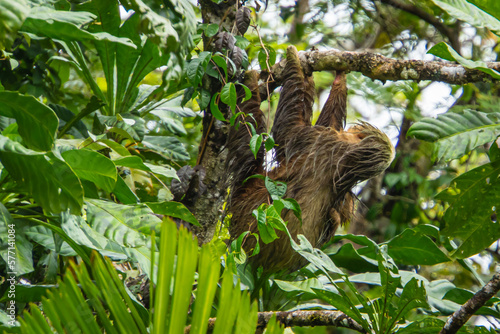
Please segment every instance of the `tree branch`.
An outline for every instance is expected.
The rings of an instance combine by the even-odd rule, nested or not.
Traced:
[[[316,310],[312,311],[297,311],[275,312],[258,312],[258,323],[257,328],[261,330],[265,328],[273,315],[276,314],[277,320],[282,323],[285,327],[300,326],[328,326],[348,328],[362,333],[366,333],[362,326],[342,312],[338,311],[333,311]],[[216,322],[216,318],[210,318],[209,320],[207,333],[212,333]],[[190,326],[185,328],[184,333],[190,333]]]
[[[490,281],[480,290],[472,297],[458,310],[451,316],[448,319],[440,334],[453,334],[457,332],[469,319],[472,315],[490,299],[497,294],[500,289],[500,273],[496,273]]]
[[[406,60],[398,60],[386,57],[379,54],[367,52],[348,52],[336,50],[330,50],[326,51],[309,51],[300,53],[303,68],[305,68],[310,73],[317,71],[328,71],[339,70],[348,72],[353,71],[359,72],[373,80],[377,79],[383,81],[413,80],[417,81],[424,80],[439,81],[459,85],[476,82],[490,82],[495,80],[489,75],[479,70],[466,68],[460,65],[449,62],[441,61]],[[286,60],[282,60],[271,68],[274,84],[269,88],[273,89],[282,83],[282,73],[286,65]],[[491,62],[486,63],[489,68],[500,71],[500,62]],[[261,74],[261,78],[264,79],[269,75],[264,70]]]
[[[460,42],[459,44],[458,36],[453,29],[449,27],[439,20],[438,18],[422,9],[414,5],[409,3],[405,3],[398,0],[379,0],[383,3],[411,14],[416,16],[426,22],[433,26],[443,35],[448,39],[453,48],[459,52],[460,48]]]

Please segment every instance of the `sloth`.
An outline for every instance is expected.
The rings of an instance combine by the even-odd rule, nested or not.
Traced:
[[[297,49],[291,45],[287,50],[282,89],[271,132],[276,144],[271,165],[275,166],[271,171],[264,164],[265,152],[262,146],[255,157],[249,148],[250,134],[248,127],[243,124],[230,130],[227,147],[229,158],[226,166],[230,189],[228,212],[231,216],[229,230],[232,240],[244,232],[258,233],[257,222],[252,212],[262,204],[271,201],[263,180],[258,178],[248,178],[253,175],[266,175],[275,181],[286,182],[287,188],[284,198],[294,198],[302,209],[302,224],[291,210],[283,209],[282,216],[292,237],[297,241],[297,234],[303,234],[314,247],[318,248],[333,237],[337,228],[347,223],[353,217],[355,195],[351,192],[354,186],[383,172],[394,159],[394,149],[387,135],[364,121],[345,130],[347,91],[345,73],[337,72],[328,98],[315,125],[311,124],[312,111],[315,89],[312,76],[305,74],[300,62]],[[279,238],[268,244],[259,241],[260,253],[248,259],[255,268],[262,265],[266,272],[292,271],[305,266],[308,262],[292,249],[288,236],[283,231],[276,231]],[[246,116],[244,121],[252,124],[258,133],[265,132],[266,126],[263,113],[260,109],[261,99],[259,95],[259,74],[255,71],[247,71],[243,82],[252,92],[252,98],[238,105]],[[256,247],[256,238],[248,237],[242,246],[247,253]]]

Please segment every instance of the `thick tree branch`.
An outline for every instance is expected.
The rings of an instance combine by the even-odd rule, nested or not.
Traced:
[[[261,330],[265,328],[273,315],[276,314],[277,320],[281,322],[285,327],[300,326],[328,326],[348,328],[362,333],[366,333],[362,326],[351,318],[339,311],[327,311],[316,310],[312,311],[301,311],[279,312],[258,312],[258,324],[257,328]],[[212,332],[215,326],[216,318],[210,318],[208,325],[208,333]],[[190,325],[185,329],[184,333],[190,333]]]
[[[448,319],[440,334],[453,334],[457,332],[469,319],[472,315],[490,299],[497,294],[500,289],[500,273],[496,273],[493,277],[489,282],[470,299],[458,310],[451,316]]]
[[[447,38],[454,49],[458,51],[460,50],[460,44],[458,39],[458,35],[455,33],[454,29],[447,26],[438,18],[422,9],[410,3],[405,3],[398,0],[379,0],[383,3],[411,14],[416,16],[435,27],[441,34]]]
[[[351,71],[359,72],[372,79],[377,79],[383,81],[391,80],[395,81],[400,80],[413,80],[417,81],[424,80],[439,81],[454,84],[463,84],[475,82],[486,82],[495,80],[489,75],[479,70],[466,68],[462,66],[448,62],[442,61],[404,60],[398,60],[386,57],[379,54],[367,52],[349,52],[334,50],[318,51],[301,52],[302,65],[310,71],[330,71],[334,70]],[[281,82],[281,75],[286,63],[284,60],[279,63],[274,65],[272,69],[275,81]],[[486,65],[494,70],[500,70],[500,62],[491,62]]]

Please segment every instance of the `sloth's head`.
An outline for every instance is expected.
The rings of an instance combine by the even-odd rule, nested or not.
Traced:
[[[389,167],[395,156],[395,149],[386,134],[366,122],[361,122],[344,132],[338,134],[346,143],[344,152],[338,161],[338,179],[335,186],[340,189],[352,188],[355,184],[379,175]]]

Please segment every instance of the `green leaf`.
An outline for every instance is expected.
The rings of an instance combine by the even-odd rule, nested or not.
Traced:
[[[256,331],[258,316],[258,306],[256,302],[251,303],[250,295],[248,293],[242,292],[241,300],[237,318],[236,325],[234,333],[255,333]]]
[[[211,52],[204,51],[199,54],[198,58],[193,58],[187,67],[187,76],[191,83],[195,87],[199,85],[204,74],[205,74],[206,68],[211,58]]]
[[[266,177],[265,180],[265,185],[270,194],[272,199],[275,200],[281,199],[286,193],[287,188],[286,184],[280,181],[275,181],[268,177]]]
[[[430,238],[422,234],[411,229],[406,229],[399,235],[395,237],[388,242],[388,253],[396,262],[408,265],[433,265],[439,263],[451,261],[437,246]]]
[[[130,188],[121,177],[118,177],[116,182],[115,187],[112,192],[122,204],[135,204],[140,202],[140,200],[137,196]]]
[[[500,159],[500,149],[497,142],[495,140],[491,145],[491,146],[488,153],[489,158],[491,162],[496,161]]]
[[[485,27],[495,32],[500,32],[500,21],[499,21],[465,0],[432,0],[436,5],[440,7],[453,17],[477,27]]]
[[[491,217],[497,212],[500,201],[500,161],[495,161],[473,169],[459,176],[452,181],[449,187],[435,197],[451,204],[443,216],[447,226],[440,232],[446,236],[455,237],[460,238],[463,242],[459,248],[452,255],[458,258],[465,258],[473,255],[481,251],[495,241],[500,238],[500,224]]]
[[[422,140],[433,142],[435,143],[433,155],[435,159],[444,161],[460,157],[477,147],[493,141],[496,137],[500,135],[500,113],[485,113],[474,111],[465,111],[461,113],[448,112],[437,117],[439,118],[425,118],[412,125],[407,134]]]
[[[211,99],[211,95],[209,91],[205,89],[201,88],[199,93],[199,97],[197,100],[200,110],[205,110],[210,104]],[[196,116],[196,114],[193,115]]]
[[[227,77],[228,73],[226,60],[219,53],[212,56],[212,61],[219,67],[223,69],[224,73],[225,80],[227,81]]]
[[[5,263],[6,272],[5,274],[7,279],[26,274],[34,270],[33,263],[33,256],[32,252],[33,248],[33,244],[27,240],[23,230],[18,222],[14,221],[7,209],[1,202],[0,204],[0,235],[2,236],[0,239],[0,255]]]
[[[173,291],[171,309],[176,311],[170,311],[170,320],[169,333],[182,333],[186,324],[191,299],[191,295],[193,287],[194,277],[198,256],[198,245],[195,239],[194,241],[192,235],[184,228],[179,229],[179,246],[177,254],[177,263],[182,263],[182,266],[177,265],[175,276],[175,283]]]
[[[426,290],[422,282],[414,278],[405,285],[402,292],[398,302],[398,317],[393,318],[393,324],[394,324],[401,319],[411,310],[416,308],[420,308],[431,309],[427,301],[427,297]]]
[[[331,272],[342,275],[344,274],[332,261],[327,255],[320,250],[313,247],[304,235],[299,234],[297,237],[300,243],[296,243],[290,236],[290,240],[292,244],[293,249],[297,251],[299,254],[305,258],[312,264],[322,271],[327,275]]]
[[[456,61],[463,66],[467,68],[473,69],[477,69],[490,75],[496,79],[500,79],[500,72],[489,68],[485,62],[481,61],[474,61],[466,59],[461,56],[450,46],[443,42],[440,42],[431,48],[428,52],[429,53],[444,59],[451,61]],[[499,23],[499,29],[500,27],[500,20]],[[466,1],[462,0],[460,1]]]
[[[205,36],[209,38],[212,37],[218,33],[219,28],[218,24],[210,24],[206,27],[205,32]]]
[[[31,194],[37,203],[41,205],[47,212],[56,213],[70,209],[73,214],[80,214],[83,203],[83,189],[78,178],[66,162],[56,158],[52,153],[44,154],[27,149],[20,144],[12,141],[4,136],[0,136],[0,161],[19,184]]]
[[[6,49],[10,49],[19,29],[22,25],[30,10],[26,0],[13,1],[9,0],[0,0],[0,50]]]
[[[335,253],[330,256],[333,262],[339,267],[341,267],[353,272],[359,273],[373,271],[377,271],[377,261],[368,257],[359,254],[357,250],[353,246],[351,243],[346,243]]]
[[[258,57],[259,64],[261,68],[261,70],[269,70],[268,65],[272,67],[275,64],[276,60],[276,52],[271,46],[267,45],[265,45],[265,50],[263,49],[259,52]],[[267,49],[267,53],[266,55],[266,51]],[[269,55],[269,60],[268,58]]]
[[[117,172],[115,164],[111,160],[99,153],[89,150],[82,149],[78,150],[69,150],[62,153],[63,158],[70,166],[79,178],[93,182],[95,185],[108,192],[113,191],[117,178]]]
[[[400,334],[433,334],[438,333],[444,327],[445,323],[444,321],[436,318],[429,317],[423,319],[412,322],[407,326],[398,330],[397,333]]]
[[[89,40],[114,42],[126,45],[133,48],[137,47],[127,38],[117,37],[105,32],[97,33],[93,34],[78,27],[93,18],[93,14],[84,12],[57,11],[44,7],[39,7],[36,11],[31,11],[29,15],[24,22],[20,30],[26,32],[45,37],[57,40],[70,41],[82,41]]]
[[[140,157],[136,156],[126,156],[128,157],[124,157],[114,160],[113,161],[116,166],[121,166],[151,172],[151,169],[145,165],[143,161]]]
[[[210,110],[213,116],[217,119],[221,121],[225,121],[225,117],[224,116],[221,112],[219,108],[218,103],[216,103],[217,99],[220,94],[221,93],[218,93],[213,95],[210,103]]]
[[[244,37],[242,36],[234,36],[236,40],[236,41],[235,45],[244,50],[245,49],[250,45],[250,41]]]
[[[468,0],[466,1],[472,4],[473,4],[481,9],[487,13],[493,16],[498,20],[500,20],[500,4],[498,1],[494,0]]]
[[[255,160],[257,157],[258,151],[260,150],[262,143],[263,137],[262,139],[262,134],[256,134],[254,135],[253,135],[249,142],[250,148],[250,149],[254,155]]]
[[[93,229],[107,238],[116,242],[120,245],[126,247],[138,247],[146,245],[147,240],[146,235],[151,234],[151,230],[159,231],[161,220],[153,214],[153,212],[145,205],[122,205],[107,201],[92,199],[86,199],[87,209],[87,221]]]
[[[58,119],[53,110],[37,100],[32,96],[25,96],[16,92],[4,91],[0,93],[0,115],[16,119],[19,127],[19,133],[22,137],[27,147],[35,150],[46,151],[50,150],[54,142],[56,132],[59,125]]]
[[[299,220],[302,225],[302,212],[300,206],[296,200],[291,198],[286,198],[288,199],[283,199],[279,200],[283,205],[285,209],[291,210],[293,211],[295,216],[299,219]]]
[[[190,158],[189,154],[186,150],[183,144],[175,137],[159,136],[144,136],[142,143],[148,148],[152,149],[161,153],[165,155],[169,158],[174,160],[178,160],[182,161],[191,159]]]
[[[221,94],[221,101],[229,106],[230,106],[232,112],[234,113],[236,109],[237,97],[236,93],[236,89],[234,83],[230,82],[225,85],[222,89]]]
[[[231,268],[227,267],[224,272],[221,287],[218,313],[224,314],[224,317],[219,317],[220,322],[216,322],[213,333],[216,334],[223,334],[227,333],[232,332],[232,328],[236,319],[239,308],[232,306],[235,305],[239,305],[241,297],[239,283],[238,281],[236,290],[233,285],[233,276]]]
[[[257,209],[252,212],[253,216],[257,219],[259,234],[262,241],[267,244],[273,241],[278,238],[278,237],[273,227],[268,224],[266,220],[266,210],[265,212],[263,208],[266,206],[263,204]]]
[[[177,218],[181,219],[192,224],[196,226],[201,226],[194,215],[181,203],[170,201],[172,202],[152,203],[145,203],[155,214],[159,214]]]
[[[217,285],[220,273],[220,263],[217,257],[213,253],[210,244],[206,244],[202,246],[199,260],[198,269],[199,280],[198,278],[197,294],[193,310],[193,316],[190,333],[204,333],[206,332],[214,298],[217,289]],[[249,300],[247,305],[250,305]]]
[[[350,303],[340,295],[328,290],[322,289],[318,289],[312,288],[318,297],[336,308],[358,322],[358,323],[362,323],[363,319],[360,317],[359,312],[355,312],[351,307]]]
[[[299,281],[287,281],[279,280],[275,279],[274,281],[278,286],[281,290],[288,292],[297,292],[314,293],[313,289],[323,289],[323,284],[316,278],[312,278]]]
[[[243,242],[246,238],[246,236],[251,232],[249,231],[245,231],[235,240],[231,242],[231,250],[234,257],[236,263],[241,264],[245,263],[247,259],[247,256],[245,251],[242,247]]]
[[[273,138],[269,136],[266,140],[265,143],[265,147],[266,151],[270,151],[274,148],[275,144],[275,142]]]
[[[72,215],[68,213],[60,213],[61,221],[61,228],[71,240],[80,245],[99,251],[102,255],[110,257],[115,260],[126,260],[129,258],[123,248],[117,243],[107,238],[102,234],[93,229],[81,216]]]

